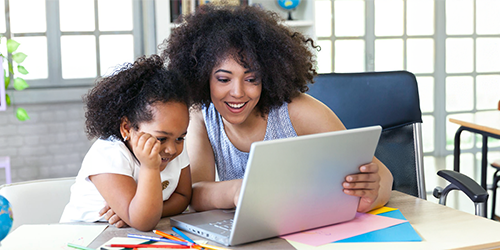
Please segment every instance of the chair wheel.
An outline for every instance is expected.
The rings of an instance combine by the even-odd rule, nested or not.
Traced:
[[[433,196],[438,199],[440,198],[442,194],[443,188],[439,187],[436,187],[433,191]]]

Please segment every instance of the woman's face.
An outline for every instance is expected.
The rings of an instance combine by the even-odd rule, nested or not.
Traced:
[[[258,78],[256,72],[250,70],[242,66],[229,56],[219,64],[213,68],[210,78],[210,88],[211,100],[217,110],[226,121],[232,124],[241,124],[245,122],[249,116],[253,113],[258,102],[262,91],[262,86],[261,79]]]

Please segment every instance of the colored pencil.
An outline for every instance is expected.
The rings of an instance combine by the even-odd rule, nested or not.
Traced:
[[[178,234],[185,240],[192,243],[196,244],[195,242],[186,235],[183,233],[178,229],[174,227],[172,227],[172,230]]]
[[[70,247],[82,250],[96,250],[94,249],[83,246],[81,246],[76,244],[70,243],[68,243],[67,246]]]
[[[178,241],[187,242],[186,240],[182,239],[166,233],[158,230],[153,230],[154,233],[161,236],[169,239]]]
[[[216,246],[205,244],[198,244],[202,247],[207,249],[218,250],[229,250],[231,249]]]
[[[187,249],[191,248],[189,246],[177,245],[161,245],[143,244],[109,244],[111,245],[106,245],[106,247],[112,247],[131,248],[160,248],[179,249]]]
[[[131,238],[145,239],[148,240],[163,242],[176,244],[186,246],[190,246],[194,244],[192,243],[180,241],[177,241],[163,238],[147,236],[134,234],[128,234],[127,236]]]

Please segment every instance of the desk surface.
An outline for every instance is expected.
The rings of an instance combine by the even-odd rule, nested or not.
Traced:
[[[387,206],[398,208],[424,240],[422,242],[380,243],[370,245],[370,248],[379,249],[395,248],[404,249],[447,249],[467,247],[469,249],[480,249],[500,246],[500,223],[434,203],[401,193],[393,190],[391,198]],[[114,237],[125,237],[129,233],[138,233],[146,235],[156,236],[152,233],[147,233],[141,232],[131,228],[120,229],[110,226],[89,245],[88,247],[97,248],[109,240]],[[230,249],[294,249],[286,240],[279,238],[270,239],[234,247]],[[330,249],[367,249],[367,243],[337,243],[335,244],[329,244]],[[170,227],[169,218],[163,218],[158,225],[156,229],[169,233],[173,233]],[[201,238],[191,234],[186,233],[195,240]],[[210,241],[209,244],[222,246],[218,244]],[[473,248],[469,246],[478,246]]]
[[[463,126],[479,130],[498,135],[500,135],[500,111],[493,111],[489,112],[483,112],[475,114],[473,120],[468,120],[455,117],[452,116],[449,120],[451,122]]]

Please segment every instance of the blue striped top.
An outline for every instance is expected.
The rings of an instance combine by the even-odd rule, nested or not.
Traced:
[[[249,155],[249,152],[242,152],[233,145],[225,133],[222,117],[215,108],[212,103],[208,108],[204,107],[202,111],[208,135],[214,154],[217,171],[220,181],[236,179],[240,179],[244,177],[245,170]],[[280,108],[271,109],[268,115],[267,126],[264,140],[271,140],[292,137],[296,137],[297,135],[292,125],[288,111],[288,103],[285,102]]]

